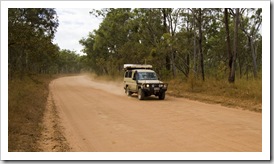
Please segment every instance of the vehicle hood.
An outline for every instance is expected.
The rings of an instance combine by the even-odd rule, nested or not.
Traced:
[[[150,84],[155,84],[164,83],[162,81],[156,80],[138,80],[138,84],[139,83],[145,84],[143,83]]]

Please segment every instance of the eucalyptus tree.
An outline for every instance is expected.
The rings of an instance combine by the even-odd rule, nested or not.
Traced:
[[[257,70],[258,72],[257,63],[257,52],[258,46],[261,41],[261,36],[260,31],[262,20],[262,15],[261,17],[262,9],[260,8],[258,9],[248,9],[242,10],[241,15],[241,21],[240,26],[242,31],[243,31],[247,38],[247,44],[251,53],[252,58],[253,72],[254,77],[257,78]],[[250,16],[251,14],[251,18]]]
[[[169,60],[164,43],[162,43],[163,41],[163,35],[166,31],[167,29],[166,25],[166,21],[163,21],[162,14],[162,9],[153,9],[147,8],[149,9],[140,8],[142,9],[134,9],[134,18],[132,21],[135,25],[134,32],[136,37],[139,41],[142,46],[142,50],[145,54],[141,55],[143,56],[141,57],[145,59],[145,62],[142,60],[143,63],[150,62],[150,63],[154,63],[156,69],[162,69],[164,65],[164,69],[170,70]]]
[[[171,70],[172,74],[175,79],[176,75],[176,67],[177,69],[176,62],[176,53],[177,51],[175,46],[177,38],[176,35],[179,30],[178,26],[179,28],[181,21],[181,14],[183,9],[179,8],[175,9],[170,8],[168,9],[162,9],[163,15],[164,28],[165,30],[164,32],[170,36],[167,41],[169,51],[167,57],[169,58]]]
[[[94,30],[92,35],[90,35],[87,39],[83,39],[79,42],[85,46],[84,52],[86,50],[87,55],[91,57],[92,65],[94,65],[95,71],[100,74],[105,73],[103,74],[108,74],[113,75],[118,71],[122,69],[122,65],[125,61],[127,53],[124,49],[124,45],[128,42],[130,32],[128,29],[128,22],[130,21],[131,13],[131,9],[127,8],[119,9],[108,9],[94,10],[90,13],[96,16],[101,16],[104,18],[98,30]]]
[[[96,62],[97,69],[100,68],[97,72],[109,74],[115,74],[114,71],[118,71],[122,69],[121,67],[123,63],[140,63],[140,64],[152,62],[154,63],[156,69],[161,68],[164,63],[161,59],[167,53],[163,53],[160,49],[159,44],[164,33],[162,24],[161,9],[147,9],[141,8],[139,9],[105,9],[92,11],[92,14],[103,17],[104,19],[100,25],[99,29],[94,31],[94,36],[87,39],[83,39],[79,42],[86,47],[83,51],[89,51],[88,55],[97,59],[90,59]]]
[[[82,67],[80,62],[81,58],[79,54],[78,54],[74,51],[69,50],[65,49],[64,50],[60,50],[58,57],[58,72],[61,73],[78,73],[80,72]]]
[[[97,70],[98,72],[96,63],[97,55],[99,53],[95,53],[94,47],[95,39],[95,34],[92,32],[90,32],[87,38],[82,38],[79,42],[84,48],[83,47],[82,52],[86,54],[85,57],[81,57],[85,60],[82,60],[83,63],[82,63],[85,67],[86,70],[94,70],[96,72]]]
[[[56,55],[58,52],[58,47],[51,42],[53,38],[58,26],[58,21],[56,12],[54,9],[44,8],[10,8],[8,11],[8,33],[9,65],[9,75],[13,75],[13,73],[18,72],[22,75],[25,73],[33,71],[37,73],[44,72],[48,71],[49,65],[47,65]]]
[[[230,12],[233,17],[234,23],[233,48],[233,52],[232,50],[230,40],[229,23],[229,18],[228,9],[225,9],[224,12],[225,18],[224,18],[226,30],[226,34],[227,46],[229,62],[229,73],[228,80],[230,83],[234,83],[235,81],[236,62],[236,60],[238,52],[238,38],[239,20],[239,16],[240,12],[238,11],[241,9],[237,8],[235,9],[229,9]]]
[[[197,63],[199,67],[198,66],[197,72],[200,72],[203,82],[205,79],[204,62],[204,55],[203,42],[206,42],[202,39],[204,39],[204,36],[203,31],[205,31],[205,25],[207,24],[208,20],[206,19],[206,15],[212,10],[210,9],[204,9],[200,8],[196,9],[197,8],[191,8],[193,9],[188,9],[192,12],[193,18],[194,16],[195,27],[194,34],[195,32],[194,39],[195,48],[196,46],[196,27],[198,28],[198,44],[199,60],[199,64]],[[196,48],[195,51],[194,49],[196,58]],[[197,60],[195,59],[194,59],[195,61]]]
[[[80,42],[84,47],[83,51],[88,55],[84,60],[89,62],[91,67],[96,73],[113,75],[121,72],[123,63],[151,63],[161,76],[175,78],[179,76],[183,76],[189,78],[190,71],[200,79],[205,80],[206,76],[210,77],[214,76],[217,79],[222,79],[229,74],[229,81],[233,83],[235,80],[236,66],[239,67],[241,78],[243,70],[251,65],[255,68],[254,64],[251,64],[254,59],[259,62],[260,56],[261,38],[258,31],[260,28],[260,9],[252,10],[253,16],[246,14],[247,9],[217,9],[205,8],[201,9],[197,8],[185,9],[153,8],[136,8],[134,9],[112,9],[92,10],[93,15],[103,17],[103,21],[100,25],[99,29],[92,32],[86,39],[82,39]],[[248,55],[253,45],[253,55]],[[254,40],[249,42],[247,40]],[[240,26],[242,30],[239,30]]]

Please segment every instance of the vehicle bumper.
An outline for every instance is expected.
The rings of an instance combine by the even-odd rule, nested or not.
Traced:
[[[168,85],[166,84],[160,84],[162,85],[160,88],[159,84],[155,84],[155,88],[153,85],[154,84],[142,84],[141,87],[142,91],[147,95],[158,95],[162,93],[167,91],[167,89]],[[150,86],[147,86],[148,85]]]

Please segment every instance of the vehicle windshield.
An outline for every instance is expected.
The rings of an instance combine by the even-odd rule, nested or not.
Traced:
[[[138,72],[139,77],[137,78],[140,80],[158,80],[157,76],[155,72]]]

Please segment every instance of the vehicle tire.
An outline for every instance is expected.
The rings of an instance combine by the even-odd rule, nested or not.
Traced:
[[[139,100],[143,100],[145,96],[144,97],[144,93],[140,87],[138,90],[138,98]]]
[[[163,92],[159,94],[159,100],[164,100],[165,98],[165,92]]]
[[[126,92],[127,96],[131,96],[132,94],[132,92],[128,89],[130,88],[126,87]]]

